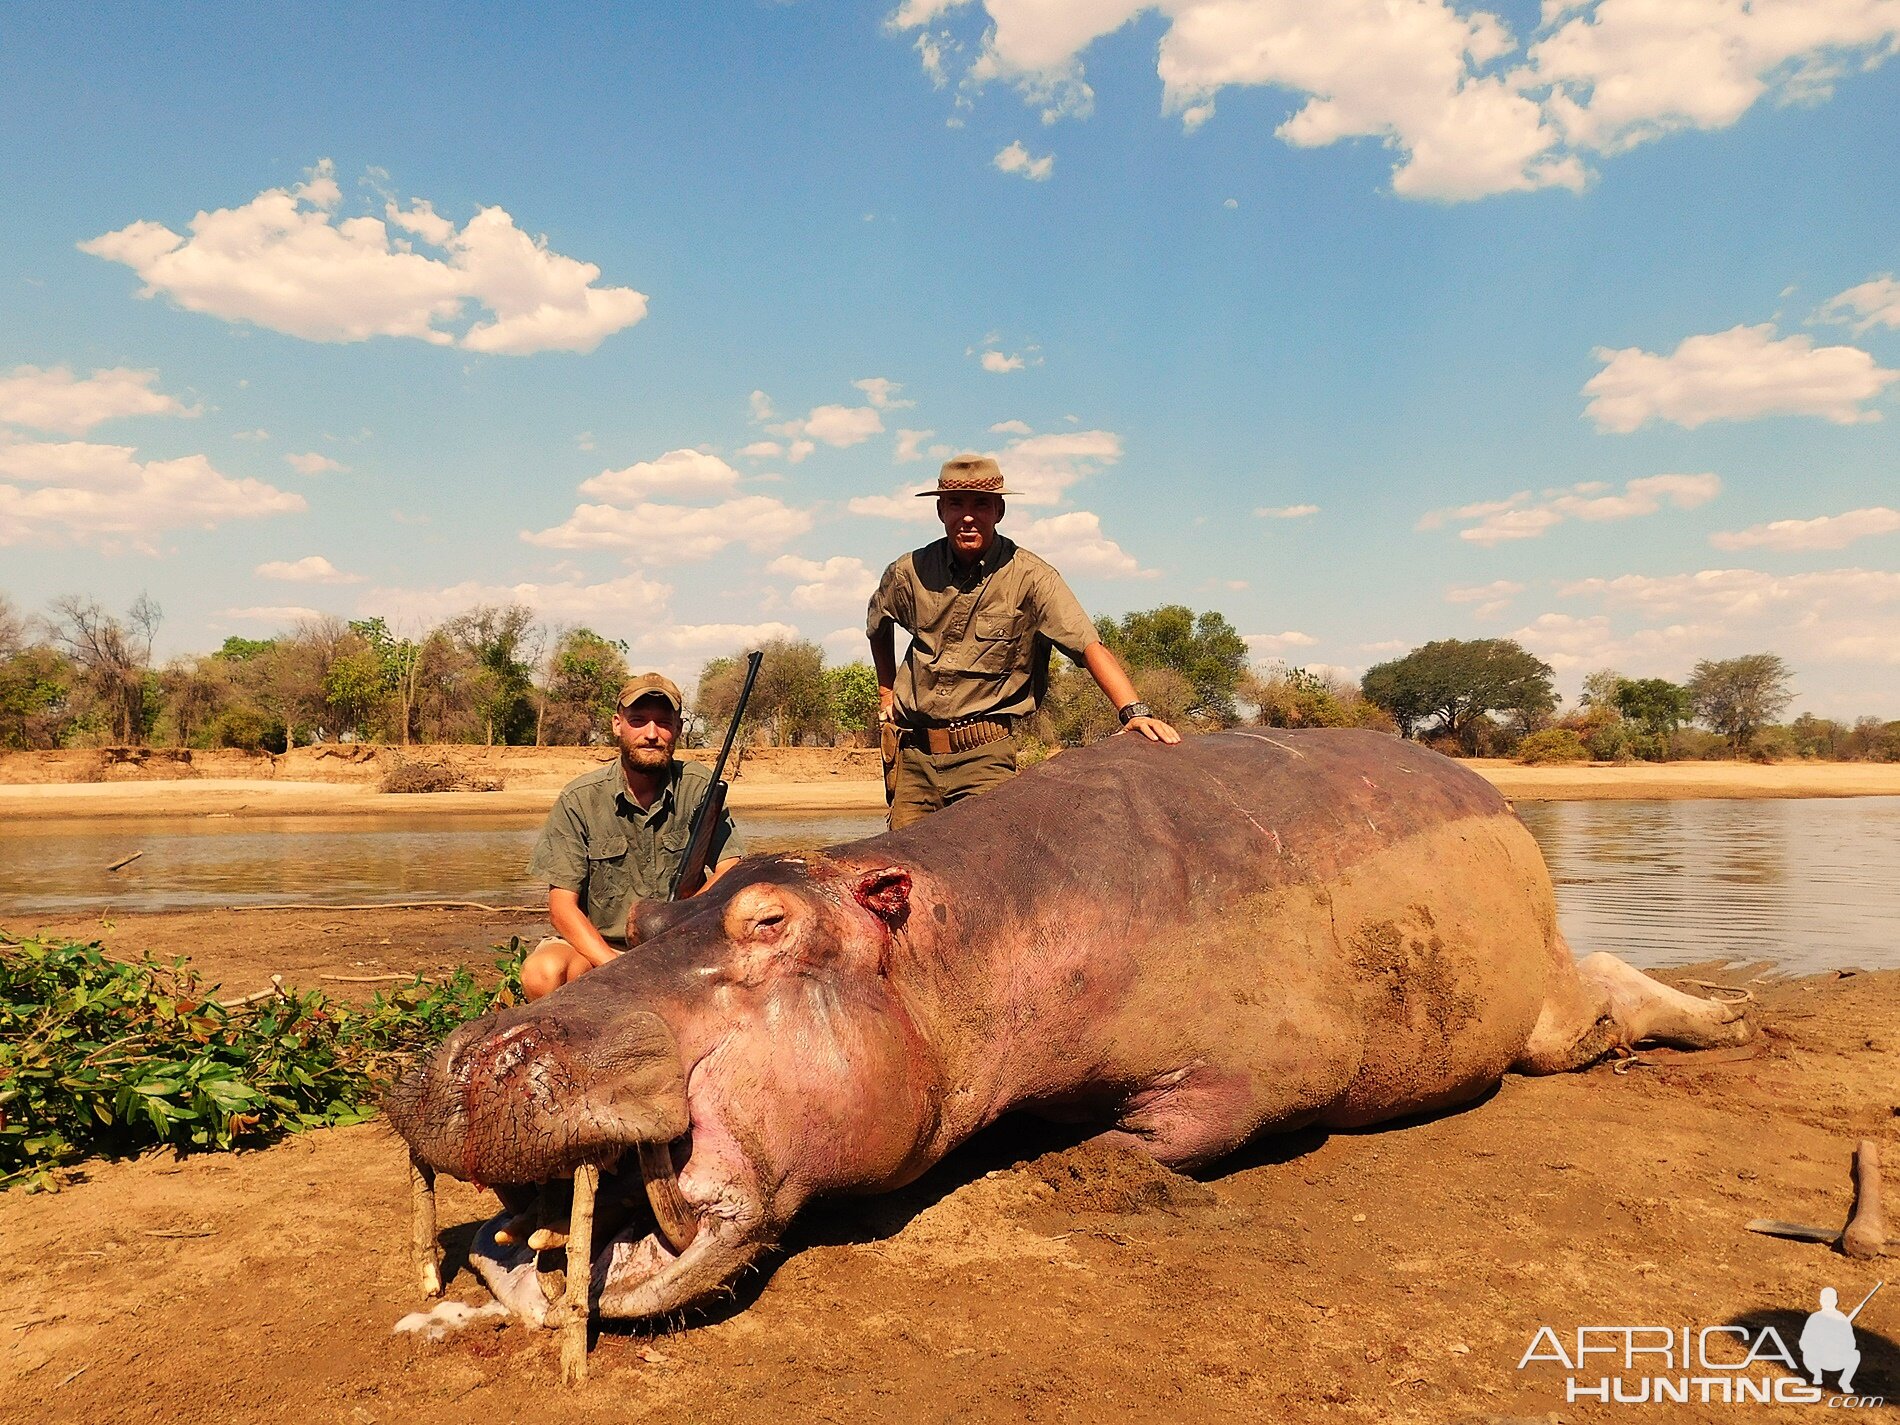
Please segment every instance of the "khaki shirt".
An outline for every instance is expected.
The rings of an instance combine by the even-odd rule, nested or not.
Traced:
[[[607,941],[623,944],[629,915],[638,899],[664,900],[687,851],[693,817],[712,786],[711,770],[699,762],[674,761],[671,781],[649,809],[642,809],[629,793],[623,768],[618,759],[567,784],[550,812],[532,856],[528,875],[549,885],[578,893],[583,911]],[[720,862],[744,854],[744,847],[728,811],[714,833],[707,874]]]
[[[946,538],[904,555],[887,568],[867,610],[867,634],[875,638],[887,622],[903,626],[913,637],[894,684],[896,720],[903,725],[944,724],[972,717],[1014,717],[1032,714],[1046,690],[1051,647],[1080,662],[1087,647],[1100,641],[1095,627],[1055,568],[999,534],[981,560],[966,569],[956,564]]]

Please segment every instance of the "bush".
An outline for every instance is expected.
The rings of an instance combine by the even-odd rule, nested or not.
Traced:
[[[1582,739],[1572,730],[1560,728],[1552,728],[1529,734],[1518,746],[1517,760],[1524,765],[1535,765],[1584,761],[1589,759],[1590,754]]]
[[[1581,739],[1591,759],[1597,761],[1627,763],[1635,759],[1636,740],[1625,723],[1619,720],[1601,723]]]
[[[398,757],[380,778],[378,785],[382,793],[432,793],[456,791],[488,792],[502,790],[503,779],[473,775],[446,762]]]
[[[0,1187],[57,1188],[56,1169],[88,1156],[133,1154],[159,1145],[185,1151],[259,1145],[304,1129],[360,1122],[374,1115],[383,1090],[407,1055],[434,1044],[463,1021],[519,1000],[520,940],[512,940],[497,961],[501,982],[486,988],[465,967],[437,984],[419,978],[358,1006],[330,1000],[320,992],[282,992],[250,1003],[220,1004],[183,961],[109,959],[98,944],[15,938],[0,932]]]

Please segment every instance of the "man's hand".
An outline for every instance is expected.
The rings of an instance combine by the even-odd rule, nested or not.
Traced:
[[[894,689],[887,686],[880,686],[878,694],[878,722],[883,723],[889,723],[894,721]]]
[[[1154,742],[1171,745],[1180,743],[1180,735],[1170,724],[1158,718],[1150,716],[1136,716],[1114,735],[1135,732]]]

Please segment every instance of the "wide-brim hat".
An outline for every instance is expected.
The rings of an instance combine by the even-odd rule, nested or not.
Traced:
[[[682,710],[683,702],[680,690],[674,682],[658,672],[649,672],[630,678],[621,686],[614,704],[616,711],[622,710],[644,697],[659,697],[666,701],[677,713]]]
[[[962,455],[945,462],[941,469],[937,486],[917,492],[918,497],[937,497],[950,494],[970,493],[993,494],[1000,496],[1016,494],[1005,487],[999,466],[993,458],[974,455]]]

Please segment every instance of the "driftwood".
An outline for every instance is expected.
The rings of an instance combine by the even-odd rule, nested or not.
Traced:
[[[145,854],[142,849],[132,853],[109,865],[105,868],[107,872],[116,872],[140,858]]]
[[[283,977],[279,974],[272,974],[271,979],[271,987],[232,999],[217,1001],[226,1010],[242,1007],[284,994]]]
[[[1873,1139],[1862,1139],[1856,1147],[1854,1166],[1856,1193],[1854,1208],[1841,1238],[1842,1251],[1849,1257],[1865,1259],[1881,1255],[1887,1240],[1887,1225],[1884,1213],[1878,1148]]]
[[[561,1375],[564,1384],[584,1385],[587,1377],[587,1340],[590,1297],[594,1206],[599,1180],[599,1167],[591,1165],[577,1166],[573,1180],[573,1197],[567,1241],[566,1292],[560,1334]]]
[[[277,903],[253,905],[233,905],[221,907],[224,912],[284,911],[360,912],[411,909],[471,909],[490,913],[545,912],[545,905],[492,905],[470,901],[434,900],[335,905],[316,903]]]

